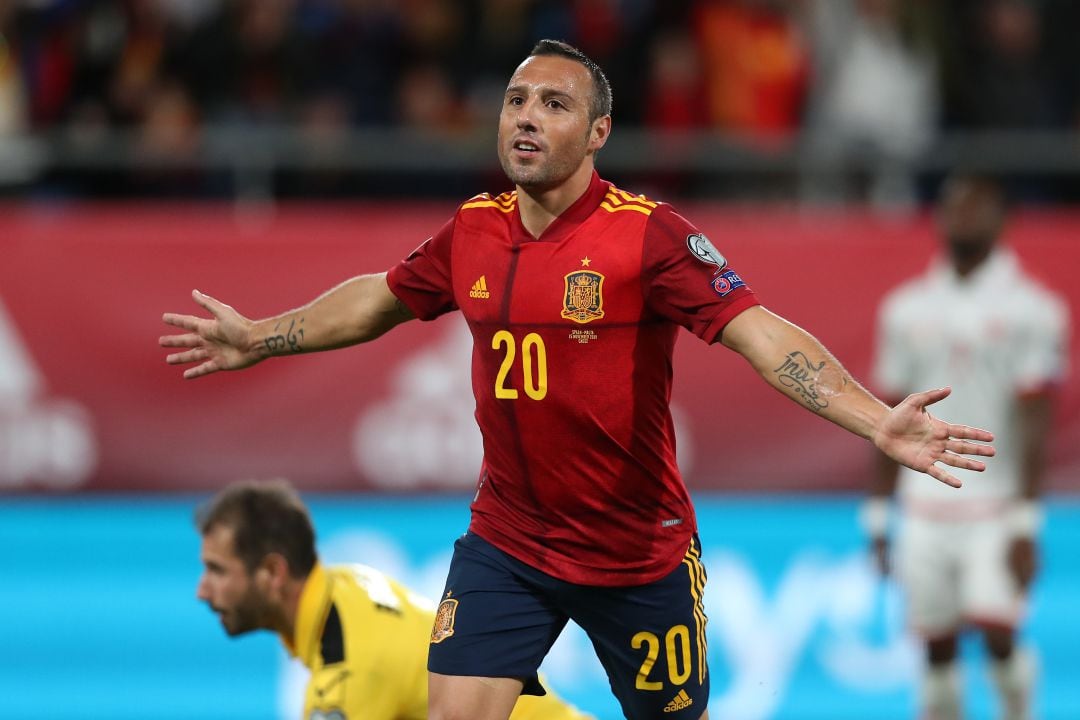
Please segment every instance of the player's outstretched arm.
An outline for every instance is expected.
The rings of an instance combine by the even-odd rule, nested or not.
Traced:
[[[881,451],[897,462],[927,474],[951,486],[959,487],[962,483],[942,466],[948,466],[980,471],[986,468],[982,462],[965,456],[993,456],[993,447],[979,443],[992,441],[993,437],[989,431],[944,422],[932,416],[925,408],[950,394],[947,388],[912,394],[894,408],[890,408],[862,387],[824,347],[807,332],[761,307],[753,307],[737,315],[723,331],[722,342],[746,358],[763,379],[790,398],[846,429],[873,442]]]
[[[388,289],[385,273],[355,277],[344,282],[303,307],[263,320],[249,320],[230,306],[196,290],[192,292],[193,300],[210,314],[210,318],[165,312],[162,319],[165,323],[181,329],[183,333],[162,336],[159,341],[162,347],[182,349],[167,355],[168,364],[195,364],[184,371],[184,378],[196,378],[222,370],[237,370],[249,367],[268,357],[335,349],[375,339],[397,325],[415,316]]]

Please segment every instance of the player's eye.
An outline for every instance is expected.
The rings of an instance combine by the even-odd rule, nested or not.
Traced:
[[[556,100],[548,100],[547,105],[550,109],[557,110],[564,109],[565,107],[560,101]]]

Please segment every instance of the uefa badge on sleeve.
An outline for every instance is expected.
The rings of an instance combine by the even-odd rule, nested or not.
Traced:
[[[717,275],[712,279],[711,284],[714,290],[720,297],[724,297],[734,290],[745,286],[745,283],[734,270],[728,270]]]

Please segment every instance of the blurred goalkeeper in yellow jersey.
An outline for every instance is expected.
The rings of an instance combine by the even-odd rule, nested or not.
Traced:
[[[204,568],[196,594],[218,614],[228,635],[235,636],[262,628],[277,632],[286,648],[311,671],[304,704],[305,720],[422,720],[427,717],[427,654],[436,605],[376,570],[362,565],[323,566],[316,555],[314,529],[307,509],[287,481],[238,482],[222,490],[197,512],[196,525],[202,536],[201,556]],[[590,718],[550,693],[543,696],[520,696],[510,720],[586,720]]]

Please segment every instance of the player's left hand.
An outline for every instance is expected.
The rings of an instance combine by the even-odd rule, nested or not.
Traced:
[[[961,487],[962,482],[941,465],[982,472],[986,468],[983,462],[965,456],[993,456],[995,452],[993,446],[982,444],[993,440],[993,434],[987,430],[961,425],[947,423],[931,415],[925,408],[949,396],[951,388],[942,388],[912,394],[888,412],[872,436],[873,443],[888,456],[897,462],[918,471],[923,472],[952,487]]]

